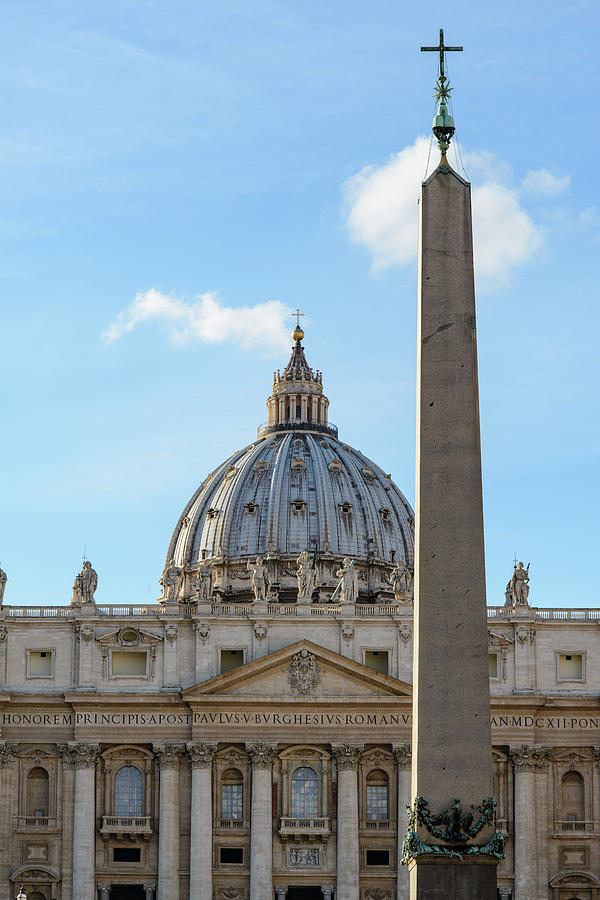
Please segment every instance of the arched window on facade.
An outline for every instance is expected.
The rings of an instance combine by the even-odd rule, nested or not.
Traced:
[[[46,769],[39,767],[34,767],[29,772],[27,776],[27,815],[41,818],[49,816],[49,775]]]
[[[243,819],[243,777],[241,772],[233,767],[223,772],[221,779],[221,818],[231,820],[239,820]]]
[[[134,766],[123,766],[116,772],[114,786],[114,815],[118,817],[141,817],[143,813],[143,782],[141,770]]]
[[[300,766],[293,771],[291,779],[291,818],[317,818],[319,814],[319,780],[316,772],[312,767]]]
[[[563,775],[561,782],[561,817],[564,830],[585,830],[585,811],[584,780],[582,775],[576,771],[570,770]]]
[[[375,769],[370,772],[367,777],[366,794],[366,817],[367,821],[385,821],[389,819],[389,779],[387,774],[381,769]]]

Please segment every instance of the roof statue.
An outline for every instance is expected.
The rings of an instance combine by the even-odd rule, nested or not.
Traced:
[[[2,606],[7,579],[6,573],[0,568],[0,606]]]
[[[81,572],[76,575],[73,587],[72,601],[72,605],[80,605],[83,603],[91,603],[95,602],[95,593],[98,583],[98,576],[96,571],[92,567],[90,560],[84,560]]]
[[[432,124],[432,130],[438,141],[438,146],[444,157],[448,149],[450,142],[455,130],[454,120],[447,109],[452,89],[445,73],[445,53],[451,51],[462,51],[463,47],[448,46],[444,44],[444,32],[440,27],[439,38],[439,45],[435,47],[421,47],[421,51],[428,51],[439,52],[439,66],[434,97],[438,103],[437,111]]]

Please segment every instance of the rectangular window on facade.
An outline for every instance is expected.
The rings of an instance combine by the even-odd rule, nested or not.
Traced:
[[[498,654],[494,652],[488,653],[489,667],[489,677],[492,679],[496,679],[499,677]]]
[[[366,850],[366,864],[369,866],[389,866],[389,850]]]
[[[111,657],[112,671],[113,676],[121,677],[144,676],[147,674],[147,653],[144,651],[126,651],[112,651]]]
[[[388,665],[388,657],[389,655],[387,650],[369,651],[367,649],[364,653],[364,664],[369,667],[378,672],[387,675],[389,670]]]
[[[557,681],[582,681],[585,679],[584,666],[584,655],[580,653],[557,653]]]
[[[221,864],[243,864],[243,848],[239,847],[221,847],[219,859]]]
[[[220,672],[223,673],[234,669],[244,664],[244,653],[243,649],[221,649],[220,654]]]
[[[243,818],[243,784],[222,784],[222,811],[221,815],[222,819],[238,820]]]
[[[368,784],[366,790],[367,821],[383,821],[388,820],[388,788],[387,784]]]
[[[27,676],[33,678],[51,678],[53,675],[53,650],[29,650],[27,656]]]
[[[141,858],[141,851],[139,848],[127,847],[113,849],[113,862],[140,862]]]

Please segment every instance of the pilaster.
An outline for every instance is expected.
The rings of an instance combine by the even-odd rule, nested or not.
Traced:
[[[345,900],[359,900],[359,880],[358,797],[357,771],[359,758],[364,749],[364,745],[358,744],[342,743],[332,745],[332,753],[336,761],[338,786],[337,845],[337,895]]]
[[[186,748],[191,761],[192,773],[190,833],[190,898],[197,900],[212,900],[212,844],[213,822],[212,797],[212,772],[213,760],[217,747],[217,743],[188,742]]]
[[[179,840],[180,836],[179,815],[179,772],[180,758],[184,751],[183,744],[167,743],[152,746],[158,762],[160,774],[159,789],[159,836],[158,859],[158,896],[163,900],[179,900]]]
[[[515,896],[514,900],[530,900],[537,897],[536,838],[535,774],[544,769],[551,752],[548,748],[526,745],[510,748],[509,754],[514,770],[514,782],[515,808],[514,812]]]
[[[18,752],[18,744],[1,741],[0,746],[0,878],[0,900],[10,900],[11,896],[9,877],[11,869],[11,864],[10,854],[11,850],[12,816],[15,809],[14,801],[15,783],[13,764]]]
[[[251,851],[250,900],[264,900],[272,897],[272,767],[277,751],[277,745],[263,742],[251,742],[246,744],[246,749],[251,759],[252,767],[251,806]]]
[[[75,742],[68,744],[65,751],[74,769],[73,840],[72,847],[73,857],[72,894],[74,899],[93,897],[95,888],[95,775],[96,761],[99,754],[99,747],[98,743]]]
[[[407,808],[411,805],[411,746],[408,742],[400,745],[393,745],[392,750],[396,759],[397,771],[397,839],[398,843],[397,852],[397,900],[409,900],[410,894],[410,882],[408,868],[402,864],[403,849],[403,842],[408,826]]]

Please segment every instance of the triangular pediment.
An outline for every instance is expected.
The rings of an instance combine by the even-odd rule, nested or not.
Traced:
[[[293,698],[334,697],[380,697],[411,698],[412,686],[393,677],[381,674],[366,666],[307,640],[302,640],[223,674],[184,690],[183,695],[188,702],[211,695],[272,696]]]

